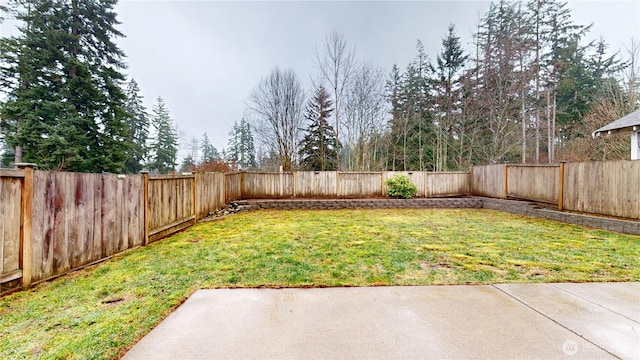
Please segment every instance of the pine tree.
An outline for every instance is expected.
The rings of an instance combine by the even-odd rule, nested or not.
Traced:
[[[195,159],[193,158],[191,154],[190,154],[183,158],[180,168],[180,172],[190,172],[195,171],[196,167]]]
[[[256,168],[257,164],[256,163],[255,149],[253,137],[250,124],[242,117],[239,127],[240,134],[239,135],[239,149],[238,153],[239,157],[238,162],[238,166],[242,169],[246,170],[247,169]]]
[[[460,38],[456,36],[454,25],[450,25],[448,29],[447,37],[442,40],[442,48],[441,52],[437,57],[437,76],[435,89],[436,91],[436,103],[438,107],[438,121],[440,129],[437,133],[437,144],[436,151],[437,157],[436,169],[442,171],[447,171],[450,156],[448,151],[452,140],[457,138],[462,144],[464,137],[460,122],[455,116],[461,112],[458,101],[460,88],[459,81],[459,73],[463,66],[467,58],[462,49],[460,42]]]
[[[125,171],[131,173],[136,173],[141,170],[146,160],[148,153],[147,142],[149,134],[149,120],[147,111],[142,102],[143,97],[139,95],[140,90],[136,81],[132,78],[128,84],[125,92],[127,99],[125,103],[125,108],[127,115],[125,122],[127,133],[127,139],[129,146],[128,156],[125,162]]]
[[[206,132],[205,132],[201,141],[200,146],[202,156],[201,157],[201,163],[206,163],[219,159],[220,156],[217,150],[211,143]]]
[[[406,142],[408,125],[406,114],[405,99],[403,95],[404,87],[403,77],[397,65],[394,63],[386,85],[386,96],[391,105],[390,112],[392,117],[389,121],[389,132],[387,135],[387,169],[394,171],[403,167],[400,165],[405,163],[405,159],[403,150],[403,146]]]
[[[237,165],[240,157],[240,126],[236,120],[228,134],[229,138],[227,145],[227,147],[224,151],[224,159],[228,162]]]
[[[162,174],[166,174],[174,170],[177,164],[177,158],[178,136],[176,128],[174,127],[168,110],[162,98],[158,97],[157,102],[153,107],[151,116],[152,124],[155,130],[155,136],[152,141],[151,146],[152,160],[149,164],[149,168],[157,171]]]
[[[242,118],[239,124],[236,120],[229,133],[228,146],[225,153],[225,160],[230,163],[237,165],[239,168],[244,170],[256,167],[255,150],[250,124]]]
[[[23,161],[35,162],[43,169],[97,172],[102,171],[116,172],[122,169],[128,150],[124,103],[126,98],[120,86],[125,77],[119,71],[125,67],[122,59],[124,55],[114,42],[114,38],[123,35],[114,27],[119,24],[113,11],[117,0],[106,0],[99,2],[87,0],[73,0],[66,2],[47,0],[31,0],[23,2],[25,8],[17,10],[16,18],[24,24],[19,28],[20,36],[2,40],[2,85],[8,93],[7,100],[0,110],[0,126],[7,135],[6,140],[12,148],[21,149],[24,156]]]
[[[403,170],[435,170],[436,157],[433,150],[435,145],[434,140],[436,132],[431,109],[433,100],[432,95],[431,77],[434,70],[428,57],[425,53],[422,42],[418,39],[416,47],[417,54],[413,61],[408,65],[404,74],[402,94],[404,103],[404,111],[405,115],[402,152],[403,160]]]
[[[316,91],[313,98],[308,101],[305,118],[309,121],[309,125],[305,130],[305,134],[299,145],[300,165],[302,169],[318,171],[331,171],[337,169],[337,164],[338,152],[336,148],[336,137],[334,129],[327,120],[333,111],[331,97],[322,85]]]

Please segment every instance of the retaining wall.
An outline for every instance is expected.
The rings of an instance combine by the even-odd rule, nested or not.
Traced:
[[[482,208],[482,198],[472,197],[463,197],[461,198],[425,198],[403,199],[333,199],[313,200],[305,199],[269,200],[253,200],[237,201],[236,203],[255,209],[277,209],[281,210],[298,209],[359,209],[382,208]]]
[[[483,208],[497,210],[516,214],[525,215],[551,220],[611,231],[621,233],[636,235],[640,235],[640,222],[620,219],[565,212],[544,208],[534,203],[523,201],[494,199],[490,198],[482,198]]]
[[[640,222],[627,220],[556,211],[531,202],[515,200],[508,200],[478,197],[461,197],[459,198],[430,198],[396,199],[377,198],[369,199],[292,199],[270,200],[247,200],[235,201],[236,204],[246,209],[275,209],[280,210],[313,209],[323,210],[338,209],[404,208],[484,208],[557,221],[621,233],[636,235],[640,235]]]

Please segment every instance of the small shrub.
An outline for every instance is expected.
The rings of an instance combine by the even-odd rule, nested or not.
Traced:
[[[408,199],[416,195],[417,191],[417,187],[411,181],[408,176],[404,175],[397,175],[392,178],[386,180],[385,183],[387,187],[387,196],[398,198]]]

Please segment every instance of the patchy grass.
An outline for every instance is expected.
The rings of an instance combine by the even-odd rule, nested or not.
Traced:
[[[106,262],[38,286],[30,291],[18,293],[0,299],[0,358],[117,358],[197,289],[223,287],[297,287],[458,284],[577,281],[640,281],[640,237],[623,235],[487,210],[426,210],[263,211],[239,214],[221,221],[202,223],[170,238],[124,254]]]

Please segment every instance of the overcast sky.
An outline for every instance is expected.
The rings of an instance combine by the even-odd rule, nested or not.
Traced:
[[[489,6],[489,1],[454,1],[376,2],[370,1],[348,2],[306,2],[137,1],[121,0],[116,9],[121,24],[119,28],[127,36],[117,41],[127,56],[127,73],[139,83],[147,106],[150,110],[158,95],[164,99],[174,121],[188,140],[193,137],[201,139],[204,131],[219,150],[226,146],[229,131],[234,121],[239,121],[245,113],[245,101],[258,82],[276,66],[293,69],[309,91],[311,77],[317,74],[313,64],[314,52],[329,32],[335,30],[343,34],[349,44],[355,47],[357,58],[379,66],[388,72],[395,62],[402,70],[414,58],[417,38],[423,41],[427,55],[433,60],[441,47],[441,42],[450,23],[454,23],[465,47],[471,50],[471,35]],[[632,36],[640,40],[640,0],[616,1],[596,1],[569,1],[574,21],[579,24],[594,24],[589,36],[594,39],[602,35],[615,51],[630,43]]]

